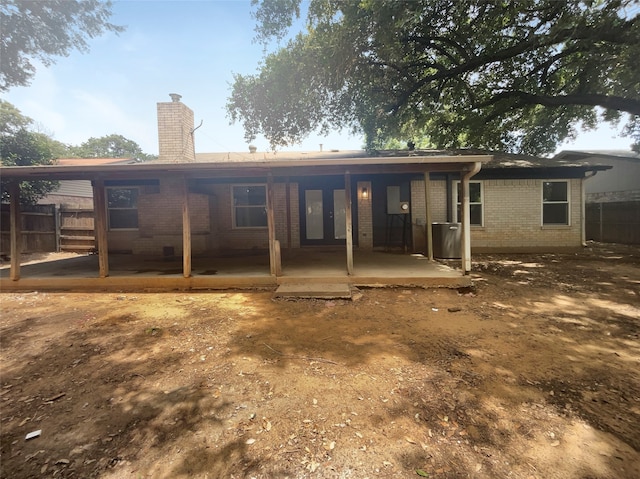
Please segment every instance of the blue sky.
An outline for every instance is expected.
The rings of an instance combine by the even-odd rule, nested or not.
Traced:
[[[241,124],[230,125],[225,109],[234,73],[247,74],[255,73],[262,56],[262,47],[254,42],[254,22],[249,1],[235,0],[198,1],[156,0],[126,0],[114,2],[111,22],[128,27],[119,35],[110,33],[90,41],[90,53],[84,54],[74,51],[70,56],[61,58],[51,68],[39,67],[30,87],[14,87],[3,97],[37,122],[44,132],[65,143],[77,145],[91,137],[99,137],[115,133],[136,141],[146,153],[158,154],[156,103],[170,101],[169,93],[180,93],[184,103],[194,110],[196,126],[203,120],[203,125],[196,133],[196,152],[245,151],[247,147]],[[617,137],[616,132],[605,126],[598,131],[581,134],[576,141],[562,145],[561,149],[629,149],[630,139]],[[311,136],[301,144],[288,149],[305,151],[317,150],[322,142],[324,149],[359,149],[363,142],[361,138],[337,132],[328,137]],[[262,137],[253,142],[261,152],[268,150],[268,142]]]

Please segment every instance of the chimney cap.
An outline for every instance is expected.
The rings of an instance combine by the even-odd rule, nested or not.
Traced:
[[[173,102],[178,102],[181,100],[182,96],[176,93],[171,93],[169,94]]]

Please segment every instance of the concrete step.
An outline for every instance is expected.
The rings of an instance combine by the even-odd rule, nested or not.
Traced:
[[[351,286],[345,283],[289,283],[285,284],[281,284],[274,293],[274,298],[305,298],[328,299],[351,299],[352,295]]]

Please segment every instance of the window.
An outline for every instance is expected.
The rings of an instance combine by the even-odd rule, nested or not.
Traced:
[[[483,193],[482,182],[478,181],[469,181],[470,205],[470,225],[475,226],[483,226]],[[461,210],[462,206],[462,185],[460,181],[456,181],[454,190],[456,193],[455,199],[457,207],[456,208],[454,222],[460,222],[462,218]]]
[[[233,224],[235,228],[244,228],[267,227],[266,198],[266,189],[265,185],[233,185]]]
[[[544,181],[542,191],[542,211],[543,225],[569,225],[569,193],[567,181]]]
[[[118,229],[138,229],[138,200],[139,192],[138,188],[109,187],[106,189],[108,218],[109,229],[113,230]]]

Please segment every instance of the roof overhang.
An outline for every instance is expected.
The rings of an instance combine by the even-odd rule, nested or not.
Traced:
[[[453,172],[466,171],[476,163],[485,163],[491,160],[492,155],[467,155],[463,156],[431,156],[385,157],[323,159],[285,160],[272,159],[261,161],[200,163],[146,163],[118,165],[66,166],[55,165],[0,167],[0,174],[4,179],[35,180],[87,180],[156,178],[174,176],[189,178],[216,177],[221,178],[275,176],[308,176],[343,174],[347,173],[358,174],[421,173],[433,171],[449,171]]]
[[[487,179],[515,179],[544,178],[552,179],[569,178],[580,178],[584,177],[589,173],[594,173],[611,169],[613,166],[605,165],[573,165],[559,164],[555,166],[523,167],[515,167],[503,168],[491,167],[483,168],[479,174],[478,179],[486,178]]]
[[[640,160],[640,154],[632,151],[620,150],[563,150],[555,155],[553,159],[580,161],[584,161],[588,159],[621,160],[637,161]]]

